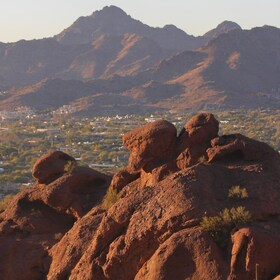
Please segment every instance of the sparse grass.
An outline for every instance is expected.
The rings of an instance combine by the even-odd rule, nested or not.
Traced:
[[[103,199],[101,206],[102,209],[107,210],[117,202],[119,198],[119,196],[116,189],[115,191],[113,188],[109,188],[104,198]]]
[[[198,158],[198,163],[204,163],[208,161],[207,157],[205,156],[207,155],[203,155]]]
[[[208,217],[207,216],[203,217],[200,224],[204,230],[208,231],[210,235],[220,247],[225,248],[227,244],[230,237],[230,234],[233,228],[238,227],[244,226],[250,224],[252,221],[252,216],[249,211],[246,210],[245,207],[239,206],[240,207],[230,209],[226,208],[222,211],[216,216]]]
[[[239,198],[241,199],[248,198],[248,193],[246,188],[241,188],[238,184],[237,186],[233,186],[229,189],[228,196],[230,198]]]
[[[7,208],[11,202],[15,195],[13,194],[9,194],[7,195],[1,200],[0,201],[0,212],[1,212],[7,209]]]
[[[67,173],[71,174],[73,172],[77,165],[77,162],[75,161],[69,160],[64,166],[64,171]]]

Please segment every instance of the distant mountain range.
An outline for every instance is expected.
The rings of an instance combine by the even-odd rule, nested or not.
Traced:
[[[244,31],[237,23],[226,21],[220,24],[214,29],[199,37],[191,36],[174,26],[168,25],[162,28],[154,28],[133,19],[118,7],[110,6],[87,17],[81,17],[68,28],[52,38],[4,44],[0,42],[0,89],[6,89],[0,97],[0,109],[10,109],[18,106],[25,105],[39,109],[57,108],[66,104],[72,104],[79,114],[132,112],[137,111],[159,109],[171,109],[175,110],[228,107],[233,108],[241,106],[250,107],[275,107],[280,105],[280,29],[267,26]]]

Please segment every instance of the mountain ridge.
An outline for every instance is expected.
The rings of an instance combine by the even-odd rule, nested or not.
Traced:
[[[279,106],[279,51],[278,46],[280,42],[278,28],[266,26],[243,31],[236,23],[225,21],[207,33],[207,43],[194,50],[187,50],[180,52],[168,49],[167,45],[163,48],[160,44],[153,32],[170,32],[176,37],[177,31],[182,35],[174,25],[168,25],[163,28],[153,28],[133,19],[118,7],[107,7],[77,21],[57,37],[0,45],[0,76],[1,88],[9,89],[1,96],[0,109],[10,109],[20,105],[31,106],[38,110],[44,109],[57,108],[66,104],[78,106],[77,114],[96,112],[100,113],[107,108],[106,113],[112,109],[112,114],[125,112],[127,102],[127,110],[134,108],[138,112],[156,108],[160,110],[175,110],[213,108],[235,108],[241,105],[250,108],[274,108]],[[74,32],[84,37],[86,41],[80,40],[71,44],[60,43]],[[180,46],[180,40],[166,38]],[[122,19],[111,17],[111,13],[118,15]],[[114,28],[120,30],[114,35]],[[96,24],[88,24],[92,19]],[[122,20],[122,24],[112,24],[117,22]],[[103,19],[96,23],[96,19]],[[150,38],[144,34],[149,33]],[[84,109],[82,104],[87,104]],[[112,22],[107,21],[108,17]]]
[[[0,102],[0,108],[6,107],[17,101],[27,106],[32,104],[39,109],[47,109],[48,99],[50,95],[54,98],[59,96],[55,108],[69,103],[73,105],[79,100],[87,98],[87,112],[89,107],[93,105],[91,112],[99,104],[98,112],[102,112],[102,105],[112,109],[119,104],[135,105],[143,106],[143,110],[150,108],[182,110],[194,108],[199,109],[208,108],[238,108],[241,104],[247,108],[278,108],[280,100],[279,86],[280,65],[278,44],[280,44],[280,29],[272,27],[262,27],[249,30],[235,30],[211,40],[206,46],[194,51],[186,51],[167,59],[148,69],[124,76],[114,75],[109,79],[97,79],[85,82],[79,82],[79,88],[72,87],[70,81],[54,80],[49,88],[45,87],[48,83],[35,88],[31,87],[24,88],[24,96],[21,89],[15,90],[11,96]],[[125,112],[125,107],[122,105],[117,113]],[[62,84],[69,89],[69,93],[61,87]],[[84,110],[80,107],[80,114]],[[55,100],[51,101],[55,104]]]

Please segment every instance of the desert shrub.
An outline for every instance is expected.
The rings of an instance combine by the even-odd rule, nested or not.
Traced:
[[[252,216],[249,211],[246,210],[245,207],[239,206],[239,207],[230,209],[226,208],[222,211],[216,216],[208,217],[207,216],[203,217],[200,224],[204,230],[208,231],[210,235],[216,242],[220,247],[226,247],[231,233],[232,229],[250,224],[252,221]]]
[[[77,166],[77,162],[75,161],[69,160],[64,166],[64,171],[67,173],[72,173],[76,167]]]
[[[228,196],[230,198],[242,198],[240,199],[248,198],[248,193],[246,189],[247,188],[241,188],[238,184],[237,186],[233,186],[229,189]]]
[[[118,195],[117,190],[113,189],[114,188],[109,188],[105,196],[104,197],[101,205],[102,209],[107,210],[118,201],[119,196]]]
[[[207,157],[205,156],[207,155],[203,155],[198,158],[198,163],[204,163],[208,161]]]
[[[13,194],[9,194],[7,195],[1,200],[0,201],[0,212],[1,212],[7,209],[7,208],[11,202],[15,195]]]

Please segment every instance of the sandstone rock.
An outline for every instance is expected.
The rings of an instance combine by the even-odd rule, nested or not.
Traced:
[[[115,174],[114,175],[112,179],[111,184],[112,189],[117,190],[117,192],[121,191],[125,186],[134,181],[140,177],[140,173],[138,172],[131,172],[126,168],[122,170]]]
[[[186,124],[184,127],[189,137],[189,141],[194,144],[199,143],[209,142],[212,139],[217,136],[219,128],[219,123],[215,118],[213,114],[207,113],[202,113],[192,117]]]
[[[280,246],[279,225],[275,224],[269,229],[261,228],[259,227],[243,228],[234,233],[232,237],[233,246],[232,249],[231,268],[230,279],[251,279],[255,278],[256,272],[259,276],[259,279],[270,279],[280,272],[280,258],[279,254]]]
[[[175,153],[176,137],[177,131],[173,124],[163,120],[159,120],[148,124],[134,130],[124,135],[123,140],[124,146],[130,151],[129,166],[132,170],[138,171],[142,168],[146,169],[151,170],[156,166],[163,162],[167,162],[173,157]]]
[[[36,184],[31,188],[18,194],[6,211],[0,214],[0,274],[2,279],[40,279],[59,280],[70,279],[97,280],[116,279],[120,280],[137,279],[188,279],[192,280],[209,279],[217,280],[252,279],[256,262],[265,272],[265,279],[271,279],[280,273],[279,267],[280,205],[280,155],[268,146],[240,135],[217,137],[217,123],[211,114],[201,114],[191,119],[177,138],[175,126],[165,121],[159,121],[132,131],[124,136],[124,144],[131,152],[129,166],[117,174],[111,183],[111,187],[121,191],[117,201],[106,211],[100,209],[98,205],[110,184],[110,177],[90,169],[77,167],[73,172],[59,175],[56,179],[51,172],[51,181],[48,185]],[[226,208],[230,209],[242,206],[251,213],[255,223],[249,227],[230,229],[225,233],[225,247],[221,248],[200,224],[203,216],[216,216]],[[244,199],[228,197],[229,191],[235,185],[246,189],[248,197]],[[202,155],[210,160],[202,164],[198,164]],[[15,262],[19,265],[17,270],[11,270]]]
[[[51,152],[45,155],[38,159],[33,168],[33,169],[32,173],[34,178],[38,183],[43,184],[48,184],[55,180],[67,172],[64,167],[71,162],[75,163],[75,159],[67,154],[63,152],[59,151],[54,151],[56,152]]]
[[[180,169],[183,169],[199,162],[206,162],[207,160],[206,150],[210,145],[210,140],[218,136],[219,123],[212,114],[206,113],[202,113],[192,117],[186,124],[180,133],[178,137],[178,141],[177,150],[178,151],[177,164]]]
[[[226,158],[231,158],[237,160],[259,161],[262,161],[268,158],[274,157],[275,151],[270,147],[266,144],[246,137],[240,134],[234,134],[232,135],[225,135],[218,138],[213,139],[211,143],[212,147],[207,150],[207,154],[210,162],[214,161],[218,159]]]
[[[95,232],[101,221],[101,220],[105,213],[104,211],[97,207],[95,207],[78,222],[80,223],[75,223],[73,227],[69,230],[57,244],[51,248],[50,252],[51,260],[51,264],[50,269],[48,273],[47,280],[61,280],[68,279],[71,271],[75,266],[82,256],[84,252],[90,244]]]
[[[86,167],[77,167],[72,174],[67,174],[61,177],[47,186],[44,186],[39,194],[39,199],[43,201],[47,205],[59,212],[71,215],[77,218],[81,217],[91,209],[95,205],[101,202],[107,190],[111,180],[111,178],[101,173]],[[33,199],[38,199],[34,197]]]
[[[208,235],[202,232],[198,228],[192,229],[185,229],[175,233],[163,243],[159,247],[149,261],[143,265],[143,266],[138,272],[135,278],[136,280],[153,279],[161,280],[186,279],[197,279],[201,280],[220,279],[226,279],[227,273],[226,263],[217,245],[210,239]]]
[[[45,172],[43,182],[53,181],[49,185],[36,184],[29,189],[23,191],[18,194],[11,203],[9,207],[1,214],[0,231],[0,248],[1,252],[0,261],[0,279],[24,280],[33,279],[46,279],[51,263],[55,268],[58,261],[60,268],[56,270],[63,276],[68,267],[75,266],[75,259],[78,259],[87,246],[86,241],[91,239],[92,233],[97,226],[101,219],[103,211],[91,211],[89,215],[80,223],[75,226],[70,237],[66,234],[73,226],[76,220],[80,218],[95,206],[101,202],[112,179],[108,176],[100,173],[89,168],[78,167],[71,173],[66,173],[54,181],[53,172],[48,173],[52,180],[47,179]],[[52,262],[49,252],[53,245],[59,242],[62,237],[64,237],[62,244],[54,249],[55,255]],[[64,256],[63,259],[68,260],[67,264],[59,258],[59,253],[67,253],[72,247],[75,252],[68,257]],[[38,170],[44,170],[46,167],[46,162],[38,165]],[[64,245],[70,241],[75,241],[75,245],[68,246]],[[50,166],[54,170],[55,163]],[[85,225],[86,220],[90,225]],[[39,173],[40,179],[42,179],[40,171]],[[48,163],[48,156],[42,158],[47,158]]]

